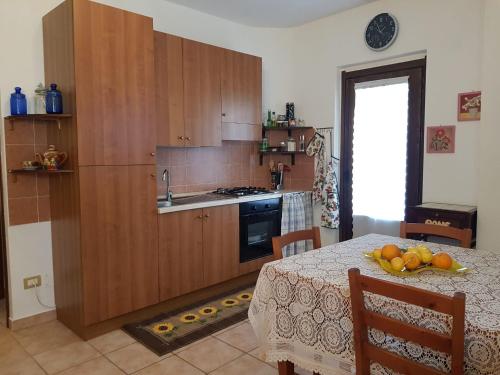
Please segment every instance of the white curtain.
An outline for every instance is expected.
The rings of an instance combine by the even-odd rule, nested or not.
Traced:
[[[297,193],[287,193],[283,194],[281,233],[282,235],[291,232],[308,229],[312,227],[313,218],[312,205],[312,192],[299,192]],[[312,241],[299,241],[284,247],[283,248],[283,257],[299,254],[309,250],[313,249]]]
[[[401,77],[393,79],[356,84],[355,91],[354,130],[353,135],[353,231],[355,237],[370,233],[376,233],[392,235],[399,235],[399,221],[403,220],[405,209],[408,111],[408,77]]]

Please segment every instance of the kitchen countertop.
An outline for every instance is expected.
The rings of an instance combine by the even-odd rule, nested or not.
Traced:
[[[294,190],[283,190],[279,191],[274,191],[268,194],[252,195],[240,197],[234,197],[228,196],[226,200],[221,198],[211,201],[195,203],[179,204],[167,207],[158,208],[158,214],[162,214],[180,211],[227,205],[261,200],[273,198],[279,198],[283,196],[283,194],[297,192],[301,192]],[[210,193],[210,191],[205,192],[200,192],[174,195],[174,198],[193,196]]]

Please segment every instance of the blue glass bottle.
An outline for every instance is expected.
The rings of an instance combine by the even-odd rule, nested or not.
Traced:
[[[57,90],[57,85],[53,83],[50,86],[50,90],[47,91],[46,98],[46,112],[49,114],[62,114],[63,112],[62,97],[61,91]]]
[[[11,111],[11,115],[27,115],[27,103],[25,94],[21,93],[21,88],[19,87],[15,87],[15,92],[11,94],[10,103]]]

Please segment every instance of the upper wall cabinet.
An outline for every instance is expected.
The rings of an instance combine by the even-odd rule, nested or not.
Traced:
[[[75,89],[79,165],[116,165],[155,164],[156,134],[154,96],[154,52],[152,19],[147,17],[89,1],[73,1],[73,13]]]
[[[222,49],[217,47],[189,40],[183,38],[183,66],[184,88],[184,105],[186,146],[221,146],[221,82],[220,78],[221,72]]]
[[[222,135],[223,139],[248,140],[257,140],[261,138],[261,131],[260,127],[262,112],[262,59],[258,57],[253,56],[229,50],[224,50],[221,74],[222,120],[223,124],[222,131]]]
[[[184,109],[183,65],[182,46],[182,38],[175,36],[154,31],[154,35],[156,88],[156,114],[157,134],[158,144],[164,146],[171,146],[184,147],[186,143],[185,136]]]

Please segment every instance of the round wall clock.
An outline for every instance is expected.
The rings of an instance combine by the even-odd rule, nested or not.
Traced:
[[[375,51],[380,51],[388,48],[395,40],[398,34],[398,30],[399,28],[397,20],[394,16],[388,13],[381,13],[374,17],[369,23],[366,28],[365,35],[365,42],[369,48]]]

